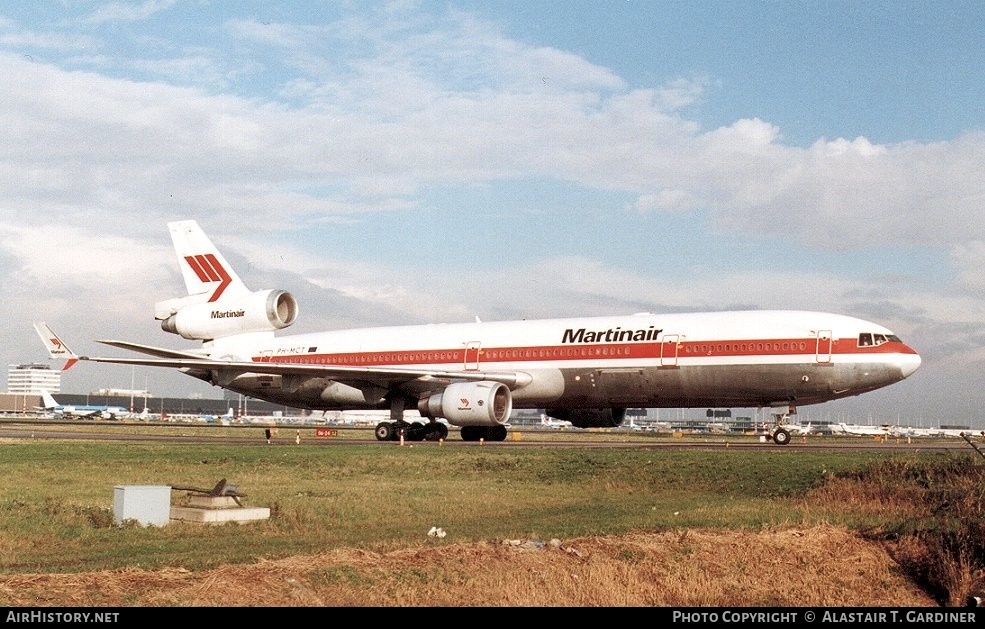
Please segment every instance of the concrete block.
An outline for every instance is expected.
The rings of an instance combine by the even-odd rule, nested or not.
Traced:
[[[187,498],[187,505],[182,506],[194,507],[206,509],[240,508],[241,506],[233,496],[206,496],[192,495]]]
[[[219,508],[215,509],[192,507],[173,506],[170,510],[170,518],[174,520],[205,523],[245,522],[269,519],[270,515],[270,508],[250,508],[246,507],[238,508]]]

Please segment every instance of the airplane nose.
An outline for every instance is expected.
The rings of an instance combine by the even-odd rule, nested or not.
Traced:
[[[899,364],[903,378],[909,377],[913,373],[920,367],[922,361],[920,356],[915,352],[902,355],[899,361]]]

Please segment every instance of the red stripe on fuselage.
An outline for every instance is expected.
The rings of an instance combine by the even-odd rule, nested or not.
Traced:
[[[859,347],[855,338],[834,340],[829,352],[826,341],[822,341],[819,352],[817,338],[803,339],[787,339],[681,342],[674,353],[674,343],[610,343],[498,348],[480,348],[479,363],[510,363],[552,361],[568,361],[609,359],[614,360],[631,358],[656,360],[719,357],[769,357],[786,356],[871,355],[899,353],[916,354],[913,349],[901,342],[888,342],[877,346]],[[447,349],[405,350],[341,353],[310,353],[255,357],[254,362],[269,362],[363,367],[460,363],[464,362],[465,348]]]

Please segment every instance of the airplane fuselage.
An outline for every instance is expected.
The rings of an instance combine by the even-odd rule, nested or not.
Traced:
[[[513,389],[514,408],[576,409],[614,407],[750,407],[812,404],[860,394],[903,380],[920,365],[919,355],[885,328],[860,319],[824,313],[795,311],[745,311],[585,318],[387,327],[253,339],[251,347],[217,344],[211,356],[227,355],[260,363],[292,363],[341,367],[435,369],[502,372],[515,371],[530,375],[529,383]],[[289,376],[246,373],[227,386],[242,393],[282,404],[320,410],[387,407],[384,390],[375,396],[371,378],[360,388],[312,379],[299,385]],[[420,396],[429,392],[427,382],[412,382],[406,393]],[[862,344],[863,336],[879,343]]]

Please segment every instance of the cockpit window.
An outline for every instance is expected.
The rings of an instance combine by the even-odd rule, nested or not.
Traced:
[[[859,347],[877,346],[891,341],[900,342],[900,340],[897,336],[890,334],[889,335],[880,333],[860,333],[858,340]]]

